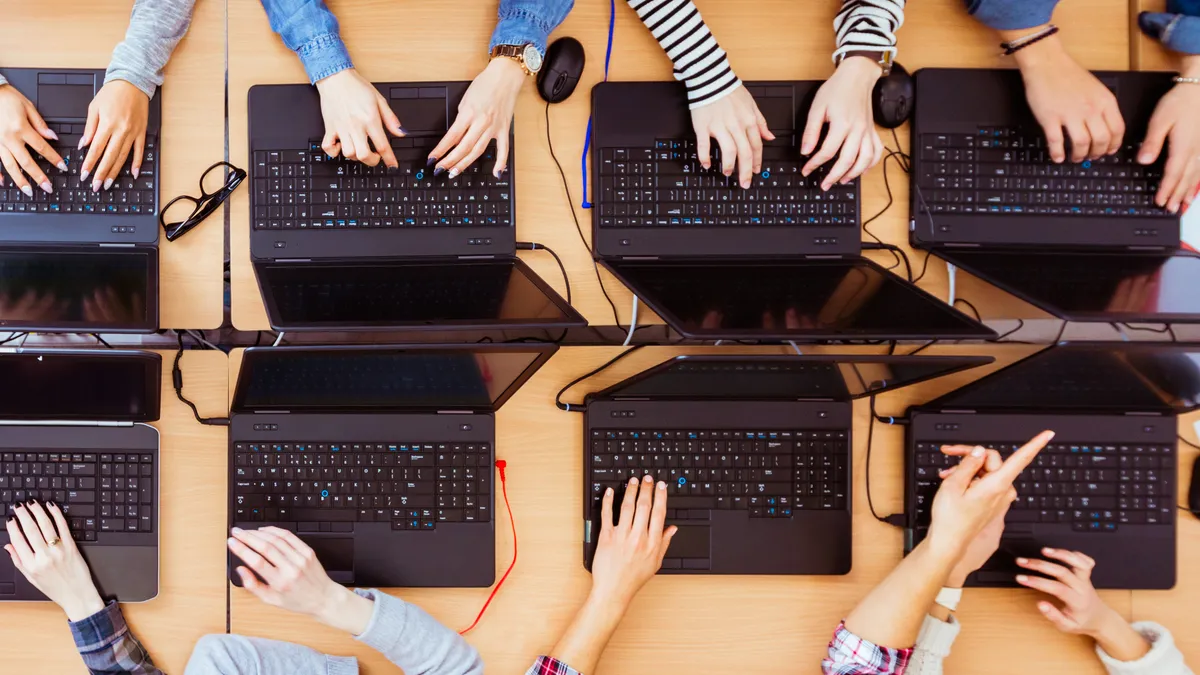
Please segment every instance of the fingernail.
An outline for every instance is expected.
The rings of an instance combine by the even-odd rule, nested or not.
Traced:
[[[653,478],[648,474],[644,476],[643,481],[648,484],[652,482],[653,482]]]
[[[85,182],[90,174],[89,170],[85,169],[81,169],[80,176],[80,183]]]
[[[427,160],[426,167],[428,167],[432,166],[438,161],[437,157],[430,156]]]
[[[85,137],[81,137],[77,145],[77,149],[81,149],[84,147],[85,143]]]
[[[725,170],[724,174],[726,177],[730,177],[732,175],[732,171],[730,170],[726,171]]]
[[[449,172],[448,176],[451,180],[452,179],[456,177],[460,174],[460,171],[456,168],[452,168]]]
[[[751,181],[747,180],[741,182],[741,187],[744,189],[750,189],[751,185]]]
[[[1048,435],[1047,439],[1053,439],[1055,436],[1056,434],[1057,433],[1051,430],[1047,430]]]
[[[113,183],[113,178],[109,178],[104,181],[103,187],[106,191],[110,188]]]
[[[39,503],[37,498],[31,498],[28,503],[31,505],[34,505]]]
[[[59,140],[59,138],[55,132],[51,129],[47,129],[47,136],[51,139],[55,140]]]
[[[657,489],[660,490],[664,490],[666,489],[666,485],[664,481],[659,481],[657,484]]]
[[[244,531],[240,528],[238,527],[234,527],[230,529],[233,533],[238,534],[242,533]]]
[[[138,167],[134,167],[132,168],[131,169],[131,173],[134,178],[138,178],[140,171]]]
[[[1018,575],[1017,574],[1016,579],[1019,583],[1023,583],[1027,581],[1028,579],[1029,578],[1025,575]]]
[[[982,457],[985,453],[985,449],[981,447],[977,446],[971,450],[971,456],[976,457]]]
[[[43,182],[39,186],[45,193],[49,194],[53,193],[52,185],[48,180]]]
[[[442,167],[438,167],[434,169],[433,176],[437,177],[438,176],[445,172],[445,169],[441,168]]]
[[[1154,158],[1148,153],[1138,154],[1138,161],[1142,163],[1150,163]]]
[[[68,167],[65,161],[60,161],[56,166],[60,171],[64,172],[68,171]]]
[[[1179,208],[1177,204],[1172,204],[1167,207],[1168,212],[1169,212],[1173,214],[1177,213]]]
[[[1016,560],[1017,563],[1023,565],[1027,563],[1029,561],[1025,558],[1020,558],[1019,556]]]
[[[1049,547],[1045,547],[1042,549],[1043,553],[1050,554],[1054,553],[1055,549]]]
[[[94,179],[91,185],[91,188],[94,193],[97,193],[102,185],[102,182],[98,179]]]
[[[23,193],[28,197],[33,197],[33,192],[31,186],[25,185],[20,188]]]
[[[232,544],[236,542],[237,541],[233,538],[231,537],[227,539],[227,544]]]
[[[397,126],[397,133],[402,136],[407,134],[407,131],[401,126]]]
[[[607,487],[605,491],[605,495],[608,496],[612,496],[613,494],[613,490],[611,487]]]
[[[630,487],[631,486],[635,486],[636,485],[638,481],[637,481],[636,477],[632,477],[629,482]]]

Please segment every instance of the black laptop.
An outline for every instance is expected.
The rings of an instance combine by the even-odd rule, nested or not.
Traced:
[[[851,568],[851,504],[853,400],[991,362],[991,357],[865,356],[680,356],[586,398],[583,474],[584,562],[589,569],[600,527],[600,501],[607,486],[617,490],[617,504],[628,479],[651,474],[668,485],[667,522],[679,527],[664,561],[662,573],[721,574],[847,574]]]
[[[764,143],[763,169],[748,191],[720,173],[719,151],[710,170],[700,168],[684,88],[679,82],[604,82],[593,88],[592,164],[594,171],[593,239],[596,258],[644,302],[684,337],[700,339],[990,338],[996,333],[861,256],[859,180],[823,192],[819,187],[825,168],[803,178],[799,144],[811,102],[821,82],[752,82],[747,84],[777,140]]]
[[[943,444],[981,445],[997,449],[1006,457],[1042,430],[1051,429],[1057,434],[1015,484],[1019,498],[1008,514],[1000,550],[967,583],[974,586],[1015,586],[1015,557],[1038,557],[1043,546],[1081,551],[1098,561],[1091,580],[1099,588],[1140,589],[1170,589],[1176,581],[1177,415],[1200,407],[1200,345],[1129,343],[1094,343],[1053,346],[926,404],[912,409],[906,458],[906,511],[909,527],[905,550],[911,550],[927,534],[931,504],[939,484],[938,470],[958,462],[940,453]]]
[[[251,255],[271,326],[278,330],[367,330],[387,328],[562,328],[585,325],[583,318],[516,256],[514,219],[513,152],[508,159],[508,172],[498,180],[492,174],[497,161],[495,143],[461,176],[435,175],[426,158],[446,132],[469,82],[376,83],[400,120],[407,135],[389,139],[400,166],[395,170],[327,156],[320,147],[324,129],[318,92],[309,85],[256,85],[249,90],[249,147],[251,159]]]
[[[245,352],[234,399],[230,438],[230,525],[248,529],[271,525],[292,530],[313,548],[332,579],[346,585],[391,587],[436,586],[487,587],[495,576],[494,510],[495,412],[557,350],[555,345],[522,345],[476,346],[251,348]],[[229,578],[238,586],[242,582],[234,570],[242,563],[234,559]]]
[[[33,499],[59,504],[102,596],[114,597],[121,602],[143,602],[159,595],[159,433],[150,423],[160,418],[161,358],[155,353],[118,350],[25,350],[0,355],[0,464],[0,500],[10,517],[15,504]],[[47,599],[16,570],[8,556],[0,556],[0,600],[41,601]],[[0,528],[0,543],[9,543],[9,535]]]
[[[158,173],[161,163],[158,141],[161,129],[161,93],[150,100],[145,152],[138,178],[131,175],[129,159],[110,189],[93,193],[90,185],[79,182],[80,168],[89,148],[76,149],[86,123],[88,105],[104,82],[105,70],[72,69],[0,68],[0,73],[33,104],[59,139],[49,141],[70,168],[66,174],[31,152],[54,187],[51,195],[32,184],[33,196],[28,198],[9,179],[0,189],[0,329],[77,332],[152,332],[158,328]]]

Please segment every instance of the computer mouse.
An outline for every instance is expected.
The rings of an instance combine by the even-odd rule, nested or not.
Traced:
[[[581,79],[585,64],[585,53],[582,44],[573,37],[564,37],[555,41],[548,47],[543,66],[537,77],[537,88],[542,98],[549,103],[560,103],[570,97]]]
[[[1198,456],[1193,466],[1188,502],[1188,507],[1192,514],[1200,519],[1200,456]]]
[[[875,85],[872,96],[872,104],[876,124],[887,129],[894,129],[904,124],[911,116],[914,105],[914,81],[909,72],[898,63],[894,63],[890,74],[886,77],[880,78]]]

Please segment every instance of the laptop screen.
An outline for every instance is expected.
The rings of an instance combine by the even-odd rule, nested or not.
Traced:
[[[608,262],[616,274],[671,326],[687,337],[714,339],[760,338],[797,339],[881,338],[890,339],[950,337],[994,337],[994,332],[867,260],[809,260],[782,262],[710,261]]]
[[[548,326],[585,325],[583,319],[521,263],[511,260],[414,262],[269,264],[259,266],[258,270],[272,325],[283,330],[310,329],[404,327],[411,328],[525,326]]]
[[[1085,410],[1121,412],[1154,411],[1187,411],[1200,406],[1200,345],[1119,343],[1099,345],[1066,345],[1049,348],[938,399],[933,405],[942,408],[1056,410]]]
[[[420,410],[496,409],[556,348],[552,345],[484,348],[267,348],[246,350],[233,406],[236,411],[282,410],[318,412],[396,412]]]
[[[1177,255],[1122,253],[988,252],[977,251],[941,253],[937,255],[1063,319],[1074,320],[1200,322],[1200,258],[1189,254]]]
[[[716,400],[747,399],[766,400],[828,399],[846,400],[905,386],[960,370],[990,363],[992,357],[886,356],[764,356],[751,357],[683,356],[663,363],[601,393],[606,396]]]
[[[155,353],[120,351],[87,352],[71,351],[38,351],[24,350],[20,353],[0,354],[0,418],[26,420],[151,421],[160,418],[161,358]]]
[[[8,248],[0,251],[0,329],[105,331],[110,330],[154,330],[157,326],[157,294],[150,291],[157,286],[157,266],[154,252],[149,250],[102,251],[94,249]]]

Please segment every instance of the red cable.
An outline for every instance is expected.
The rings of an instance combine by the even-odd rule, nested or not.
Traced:
[[[505,469],[506,465],[505,460],[496,460],[495,465],[499,471],[505,505],[509,516],[513,537],[513,558],[508,568],[495,586],[472,624],[467,628],[458,633],[464,635],[476,627],[488,607],[515,566],[517,559],[517,534],[511,508],[507,494]]]

